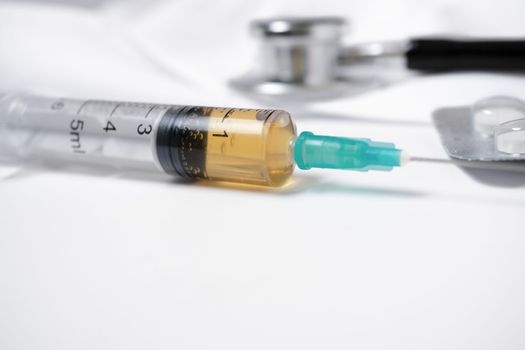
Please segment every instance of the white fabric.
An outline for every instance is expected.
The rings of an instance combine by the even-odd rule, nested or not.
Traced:
[[[452,166],[414,163],[390,173],[369,173],[325,171],[297,172],[297,184],[282,193],[268,193],[201,185],[184,185],[161,179],[114,177],[0,165],[0,349],[322,349],[524,349],[525,312],[524,246],[525,178],[522,174],[469,173]],[[523,36],[524,1],[418,1],[414,0],[306,1],[183,0],[179,1],[120,1],[87,8],[42,2],[0,2],[0,91],[20,90],[52,95],[204,105],[263,106],[225,87],[228,79],[252,67],[256,47],[246,28],[251,19],[279,15],[341,15],[352,19],[349,41],[392,39],[432,33],[490,36]],[[357,96],[303,106],[311,113],[294,116],[299,130],[391,141],[417,156],[446,157],[431,123],[431,112],[441,106],[466,105],[490,95],[511,95],[525,99],[523,76],[465,73],[415,77],[391,86]],[[283,102],[279,108],[295,108]]]

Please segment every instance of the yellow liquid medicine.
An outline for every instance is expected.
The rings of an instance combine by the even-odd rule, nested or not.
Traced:
[[[280,110],[261,110],[212,108],[209,117],[209,128],[207,134],[207,142],[205,168],[206,178],[213,180],[223,180],[236,179],[240,182],[275,186],[281,185],[291,176],[294,166],[292,143],[296,135],[295,128],[288,113]]]

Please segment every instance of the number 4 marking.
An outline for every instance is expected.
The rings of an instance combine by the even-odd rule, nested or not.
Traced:
[[[108,120],[105,128],[102,129],[107,133],[109,131],[115,131],[116,129],[116,128],[112,122]]]

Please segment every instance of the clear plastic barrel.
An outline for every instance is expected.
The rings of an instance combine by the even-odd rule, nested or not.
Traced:
[[[78,162],[96,164],[100,164],[122,168],[134,168],[159,171],[159,167],[154,148],[156,125],[169,107],[164,105],[56,98],[51,98],[25,94],[6,95],[0,102],[0,130],[6,149],[19,158],[26,160],[31,160],[72,163]]]

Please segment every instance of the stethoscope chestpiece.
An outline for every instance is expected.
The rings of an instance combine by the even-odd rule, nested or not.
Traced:
[[[242,91],[259,95],[282,96],[301,99],[331,97],[344,94],[348,91],[348,85],[338,77],[338,62],[343,33],[346,22],[342,17],[328,17],[300,18],[287,17],[265,20],[257,20],[252,23],[252,31],[261,43],[258,56],[259,63],[258,70],[244,76],[231,81],[232,86]]]
[[[330,83],[335,77],[335,72],[342,34],[342,29],[345,22],[342,18],[334,17],[321,17],[317,18],[282,18],[270,20],[262,20],[253,22],[252,29],[255,35],[260,39],[261,45],[260,53],[264,63],[261,67],[265,76],[270,80],[291,83],[298,83],[309,86],[316,86]]]

